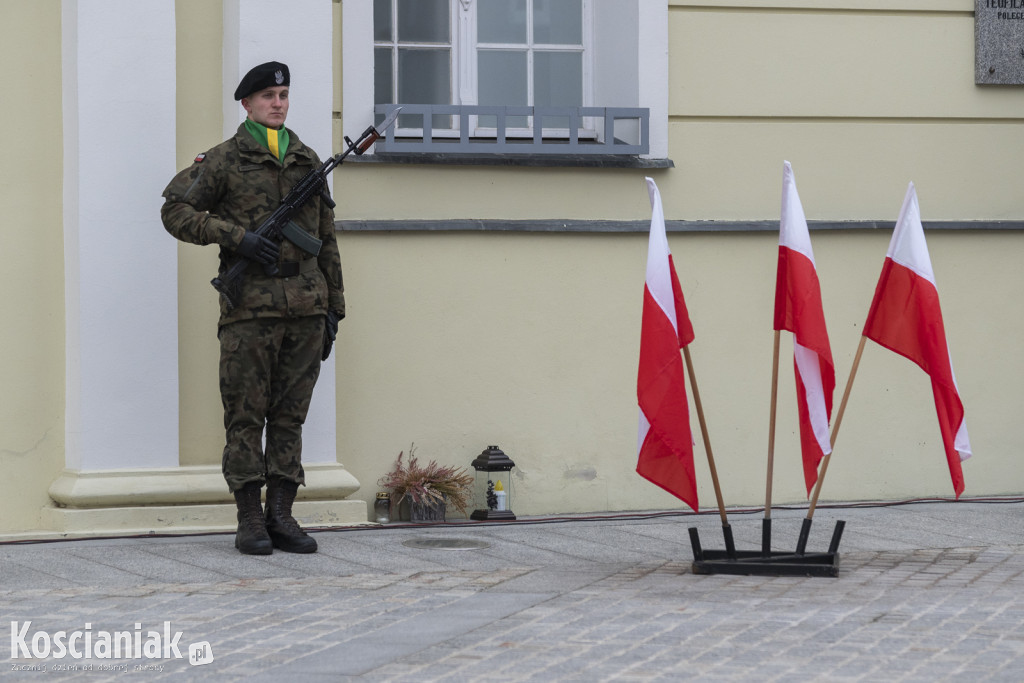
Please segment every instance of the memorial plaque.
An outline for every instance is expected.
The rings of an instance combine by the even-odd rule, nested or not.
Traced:
[[[975,0],[975,51],[976,55],[975,74],[976,84],[993,84],[1016,85],[1024,84],[1024,0]]]

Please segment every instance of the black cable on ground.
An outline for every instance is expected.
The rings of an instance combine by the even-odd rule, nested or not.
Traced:
[[[670,517],[693,517],[719,514],[717,509],[709,509],[696,513],[688,510],[614,513],[595,515],[534,517],[509,521],[465,521],[422,524],[402,523],[390,523],[385,525],[371,524],[341,527],[304,527],[311,532],[350,532],[376,530],[401,529],[494,527],[499,526],[568,523],[573,522],[656,519]],[[882,508],[931,503],[1014,504],[1024,503],[1024,496],[996,496],[960,499],[936,497],[932,498],[919,498],[890,501],[871,501],[819,504],[816,509],[849,509]],[[181,533],[151,533],[44,539],[19,539],[0,541],[0,546],[25,545],[79,541],[163,538],[185,538],[235,534],[234,530]],[[741,515],[762,513],[765,508],[760,507],[729,508],[727,513]],[[807,510],[806,505],[776,505],[771,510]]]

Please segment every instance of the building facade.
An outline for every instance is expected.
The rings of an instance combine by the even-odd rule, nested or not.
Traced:
[[[232,133],[245,114],[229,94],[248,67],[274,58],[292,71],[290,127],[325,158],[397,104],[410,104],[393,141],[336,169],[332,178],[348,305],[334,355],[321,375],[303,446],[308,473],[302,512],[310,523],[364,522],[379,479],[413,442],[420,458],[467,466],[482,449],[496,443],[516,461],[512,507],[519,514],[672,508],[681,504],[636,475],[636,377],[649,207],[644,177],[656,179],[664,201],[672,248],[696,334],[691,351],[726,504],[755,506],[763,503],[771,385],[772,315],[783,160],[791,161],[808,217],[841,396],[907,183],[916,184],[975,458],[965,462],[966,496],[1016,494],[1024,487],[1015,458],[1024,438],[1019,422],[1023,276],[1015,261],[1024,245],[1016,163],[1024,151],[1022,87],[976,85],[974,0],[587,0],[572,2],[449,0],[295,0],[283,11],[271,0],[2,0],[17,34],[0,48],[12,70],[11,161],[0,188],[7,215],[1,365],[0,462],[10,480],[0,506],[0,535],[214,528],[232,523],[233,507],[218,470],[223,436],[217,378],[215,250],[176,243],[159,224],[160,191],[176,171]],[[952,496],[927,375],[908,361],[869,343],[861,363],[822,494],[830,501]],[[775,502],[804,501],[788,336],[784,334],[774,479]],[[703,448],[696,447],[701,507],[714,501]]]

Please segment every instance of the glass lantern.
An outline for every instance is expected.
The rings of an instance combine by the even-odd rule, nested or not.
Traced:
[[[390,494],[387,492],[377,492],[374,507],[375,522],[385,524],[390,522],[390,509],[391,505]]]
[[[512,487],[511,469],[516,465],[507,455],[496,446],[489,446],[470,463],[475,471],[474,499],[479,507],[470,514],[471,520],[515,520],[516,518],[511,509]]]

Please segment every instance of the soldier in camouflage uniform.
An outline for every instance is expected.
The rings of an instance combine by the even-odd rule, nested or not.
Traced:
[[[250,260],[237,306],[231,308],[222,296],[218,334],[221,346],[220,381],[226,436],[221,468],[238,507],[237,549],[246,554],[270,554],[274,547],[291,552],[316,552],[316,541],[302,531],[290,512],[299,485],[305,483],[301,459],[301,432],[322,360],[326,358],[345,309],[341,268],[331,207],[318,196],[307,203],[291,220],[323,244],[315,258],[286,239],[279,245],[252,232],[275,210],[284,196],[307,172],[322,165],[316,154],[283,125],[288,109],[289,70],[285,64],[270,62],[253,68],[234,91],[248,115],[233,137],[197,157],[190,167],[180,172],[166,187],[161,215],[165,228],[177,239],[198,245],[219,244],[221,275],[239,255]],[[267,510],[261,509],[261,488],[267,484]],[[266,427],[266,449],[262,444]]]

